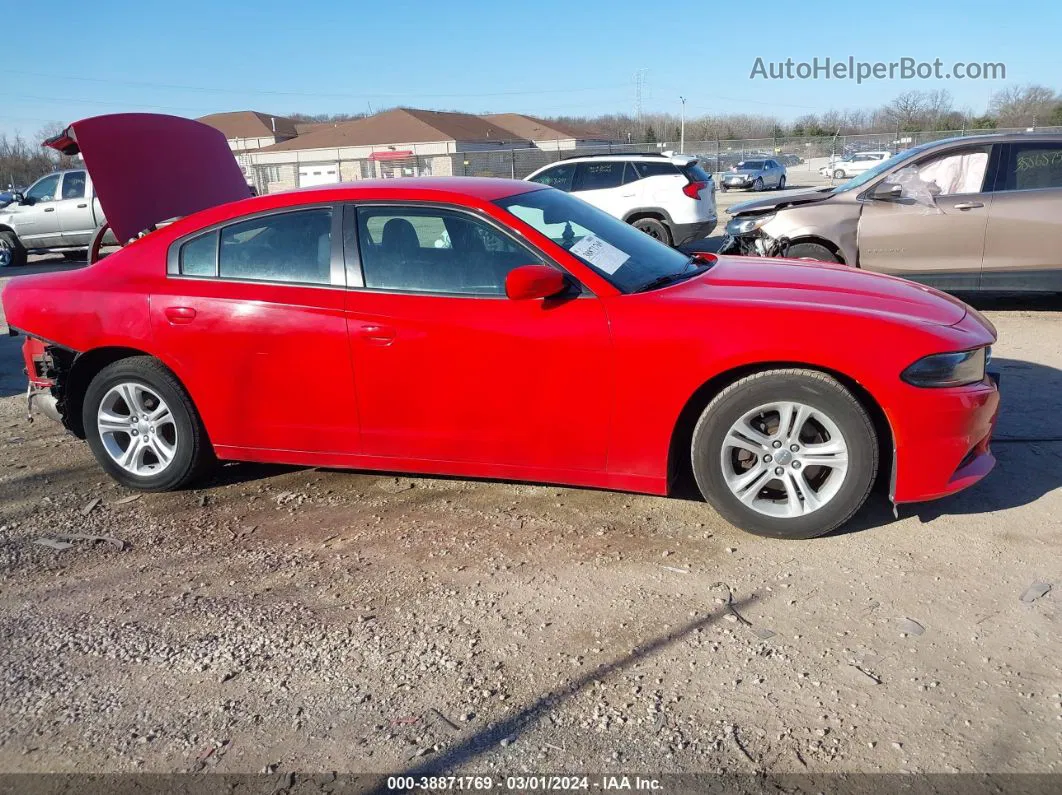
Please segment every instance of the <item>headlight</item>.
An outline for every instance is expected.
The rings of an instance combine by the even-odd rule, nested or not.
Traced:
[[[734,236],[744,235],[755,231],[774,218],[775,213],[772,213],[745,219],[735,218],[728,222],[726,229],[727,233]]]
[[[930,355],[917,361],[902,372],[901,378],[908,383],[920,387],[955,387],[976,383],[984,379],[988,349],[983,347],[972,350]]]

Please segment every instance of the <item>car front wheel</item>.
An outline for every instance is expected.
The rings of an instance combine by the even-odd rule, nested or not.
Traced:
[[[140,356],[121,360],[105,367],[93,378],[86,392],[82,416],[87,441],[97,461],[115,480],[130,488],[147,491],[165,491],[180,488],[192,480],[213,457],[210,445],[194,406],[185,389],[168,369],[152,357]]]
[[[846,175],[844,171],[840,169],[838,169],[833,172],[833,177],[836,179],[844,179]]]
[[[878,471],[878,444],[873,425],[865,409],[845,387],[829,375],[812,370],[786,369],[760,372],[737,381],[717,395],[704,410],[694,430],[691,453],[694,475],[701,494],[729,522],[750,532],[769,537],[800,539],[820,536],[846,523],[866,501]]]

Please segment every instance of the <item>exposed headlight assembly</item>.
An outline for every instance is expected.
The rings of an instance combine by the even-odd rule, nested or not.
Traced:
[[[901,378],[908,383],[920,387],[935,388],[964,386],[984,380],[988,348],[982,347],[972,350],[949,353],[934,354],[918,360],[903,371]]]
[[[726,230],[729,235],[738,236],[750,233],[758,229],[774,218],[775,214],[771,213],[750,218],[735,218],[728,222]]]

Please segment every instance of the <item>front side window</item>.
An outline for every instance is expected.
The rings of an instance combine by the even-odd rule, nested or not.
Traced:
[[[607,189],[618,187],[622,184],[625,163],[621,161],[605,161],[603,162],[588,162],[580,163],[577,169],[573,190],[580,191]]]
[[[73,171],[65,174],[63,178],[61,193],[62,199],[80,199],[85,197],[86,187],[86,172],[82,171]]]
[[[1007,191],[1052,188],[1062,188],[1062,143],[1016,143],[1011,145],[1003,169],[1001,190]]]
[[[690,257],[654,239],[630,225],[568,194],[548,189],[536,190],[497,200],[497,204],[563,248],[623,292],[634,292],[661,285],[660,279],[673,276],[680,279],[697,274],[698,268]]]
[[[60,174],[52,174],[40,180],[28,189],[24,197],[31,203],[40,203],[52,201],[54,200],[60,177]]]
[[[550,168],[534,177],[530,181],[550,186],[565,191],[571,191],[575,172],[575,164],[564,164]]]
[[[988,146],[950,152],[913,163],[899,170],[888,178],[888,182],[903,185],[903,196],[911,198],[925,198],[982,192],[990,152]]]
[[[370,289],[420,293],[497,296],[505,295],[505,280],[510,270],[525,265],[542,263],[542,258],[485,222],[459,211],[433,207],[365,206],[357,209],[358,241],[365,286]]]

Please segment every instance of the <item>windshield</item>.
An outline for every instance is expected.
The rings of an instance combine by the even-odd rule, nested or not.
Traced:
[[[737,169],[760,170],[764,168],[764,160],[751,160],[749,161],[742,161],[737,165]]]
[[[936,142],[933,142],[914,147],[877,163],[866,171],[832,189],[832,193],[839,193],[860,187],[867,183],[894,166],[918,154]]]
[[[571,195],[555,189],[536,190],[497,200],[496,204],[552,240],[623,292],[636,292],[659,279],[672,275],[697,273],[690,269],[690,258],[616,218]]]

